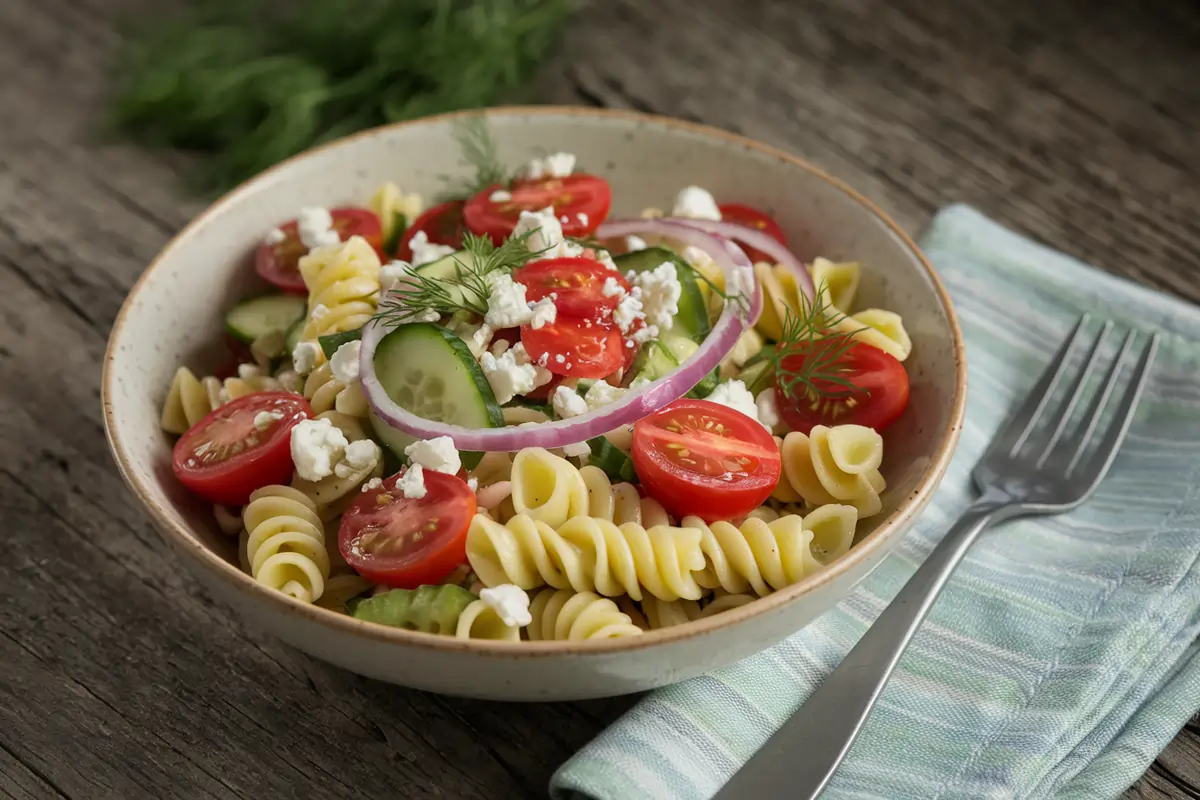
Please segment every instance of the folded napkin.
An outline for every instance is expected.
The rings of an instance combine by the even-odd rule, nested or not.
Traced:
[[[867,629],[971,500],[968,473],[1010,407],[1027,391],[1081,312],[1167,332],[1135,424],[1106,481],[1088,504],[1065,516],[1014,521],[985,534],[971,549],[904,656],[854,747],[823,795],[824,799],[1079,798],[1115,798],[1141,775],[1200,705],[1200,567],[1200,345],[1200,309],[1122,281],[1017,236],[964,206],[940,212],[922,243],[952,295],[966,337],[970,384],[966,425],[954,460],[936,496],[904,541],[844,602],[781,644],[718,672],[654,692],[558,770],[550,788],[554,798],[689,800],[710,797],[805,699]]]

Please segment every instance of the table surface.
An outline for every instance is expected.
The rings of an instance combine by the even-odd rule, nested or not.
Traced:
[[[520,707],[426,695],[366,680],[311,659],[228,617],[188,577],[127,492],[111,461],[102,431],[98,382],[106,336],[125,293],[159,248],[202,206],[180,188],[188,157],[144,151],[106,140],[97,132],[120,13],[162,6],[152,0],[3,0],[0,8],[0,345],[0,520],[7,551],[0,565],[0,795],[19,797],[123,798],[328,796],[497,798],[543,796],[550,772],[631,704],[627,699]],[[538,79],[541,98],[553,102],[642,109],[715,124],[791,150],[844,178],[918,233],[941,205],[967,201],[1010,226],[1101,267],[1192,300],[1200,300],[1200,179],[1200,6],[1185,0],[1098,4],[1086,0],[926,3],[915,0],[741,0],[611,0],[584,9],[571,26],[563,53]],[[1125,798],[1200,798],[1200,725],[1185,730]]]

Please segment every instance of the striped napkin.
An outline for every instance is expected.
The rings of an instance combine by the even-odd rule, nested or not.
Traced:
[[[967,474],[1002,418],[1031,385],[1081,311],[1167,332],[1137,420],[1108,478],[1091,501],[1065,517],[1017,520],[985,534],[968,554],[909,648],[858,741],[822,796],[827,800],[949,800],[953,798],[1113,798],[1131,785],[1200,705],[1200,567],[1200,344],[1200,309],[1117,279],[1019,237],[964,206],[940,212],[922,243],[953,297],[967,341],[970,384],[967,421],[956,456],[934,501],[902,544],[841,604],[783,643],[721,671],[654,692],[558,770],[550,783],[553,798],[692,800],[708,799],[817,686],[862,635],[972,498]]]

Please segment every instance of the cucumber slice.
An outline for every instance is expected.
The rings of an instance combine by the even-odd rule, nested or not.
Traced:
[[[375,372],[384,390],[392,400],[402,407],[426,419],[474,428],[502,427],[504,423],[501,409],[485,376],[464,342],[451,331],[431,323],[413,323],[400,326],[383,338],[375,352]],[[370,419],[378,439],[400,458],[404,458],[404,449],[415,441],[414,437],[391,427],[372,411]],[[461,452],[463,463],[469,468],[477,464],[483,453]]]
[[[275,332],[285,332],[299,320],[304,318],[307,308],[306,300],[301,296],[282,294],[270,294],[247,299],[237,304],[226,314],[225,321],[227,330],[235,337],[243,342],[250,343],[264,335]]]
[[[755,397],[763,391],[773,385],[774,379],[773,367],[770,360],[764,359],[743,368],[737,378],[743,381],[747,388]]]
[[[331,359],[338,349],[344,344],[351,341],[360,340],[362,335],[362,328],[350,330],[338,333],[330,334],[318,337],[318,343],[327,359]]]
[[[630,457],[602,436],[587,440],[591,453],[588,463],[601,469],[614,481],[623,481],[636,484],[639,480]]]
[[[644,379],[652,381],[665,376],[678,368],[679,363],[665,346],[659,340],[652,340],[643,344],[631,367],[631,372],[635,376],[634,380]]]
[[[290,358],[296,347],[299,343],[307,322],[307,316],[302,316],[297,321],[288,328],[285,335],[284,356]]]
[[[459,274],[461,270],[470,269],[474,264],[473,256],[467,251],[459,251],[419,267],[414,270],[416,274],[432,279],[443,285],[450,296],[452,302],[458,305],[467,305],[464,290],[459,280]]]
[[[662,335],[659,340],[659,345],[664,349],[681,365],[699,349],[699,344],[679,334],[672,330]],[[716,387],[719,381],[719,368],[714,368],[689,391],[686,396],[691,398],[702,399],[708,396]]]
[[[706,303],[694,269],[673,252],[664,248],[653,247],[614,257],[614,263],[623,273],[629,270],[640,272],[652,270],[668,261],[675,264],[677,277],[682,287],[672,331],[700,343],[711,329]]]
[[[397,211],[392,211],[390,222],[383,221],[384,236],[381,246],[386,255],[394,257],[398,248],[400,241],[403,237],[408,227],[408,221],[406,215]]]
[[[349,615],[359,619],[408,630],[447,635],[454,635],[459,616],[470,603],[477,599],[475,595],[463,588],[453,584],[436,585],[424,585],[414,590],[396,589],[369,597],[354,598],[345,605]]]

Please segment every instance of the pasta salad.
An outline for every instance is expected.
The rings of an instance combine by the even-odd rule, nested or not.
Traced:
[[[237,540],[241,567],[266,588],[370,622],[456,637],[511,640],[573,640],[633,636],[733,609],[814,574],[850,549],[858,522],[882,511],[884,432],[907,407],[909,338],[898,314],[856,305],[860,264],[797,258],[773,217],[748,205],[720,202],[699,186],[680,189],[669,212],[647,208],[639,218],[609,219],[613,190],[603,178],[577,169],[574,155],[556,152],[511,174],[493,164],[480,165],[478,183],[432,208],[388,182],[363,207],[305,208],[265,234],[250,260],[269,291],[239,302],[226,313],[231,363],[203,377],[180,366],[166,394],[161,427],[174,436],[173,472],[189,490],[213,503],[218,525]]]

